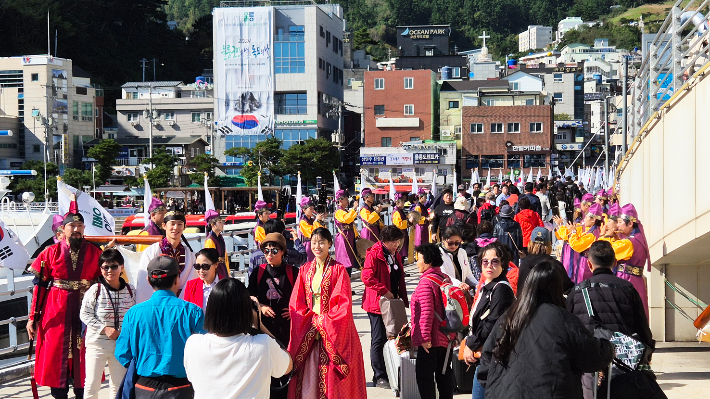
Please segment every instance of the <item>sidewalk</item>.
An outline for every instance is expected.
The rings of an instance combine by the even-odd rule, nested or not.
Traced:
[[[676,342],[657,344],[657,349],[653,357],[652,367],[656,373],[659,384],[669,399],[678,399],[710,397],[710,343]],[[353,301],[355,324],[360,337],[363,349],[366,381],[372,381],[372,370],[370,364],[370,332],[369,319],[361,307],[361,299],[364,286],[358,279],[351,284],[356,294]],[[7,399],[32,399],[29,378],[23,378],[0,386],[0,398]],[[368,382],[367,394],[369,399],[384,399],[395,398],[392,391],[373,387],[371,382]],[[411,276],[406,278],[407,286],[410,298],[419,280],[419,275],[414,264],[404,268]],[[39,387],[40,398],[51,398],[48,388]],[[103,384],[100,399],[108,399],[108,382]],[[456,399],[471,398],[470,394],[455,395]]]

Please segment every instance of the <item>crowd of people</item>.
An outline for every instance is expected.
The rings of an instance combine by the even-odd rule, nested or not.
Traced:
[[[122,253],[111,245],[102,250],[84,239],[84,220],[73,201],[68,214],[55,221],[56,243],[40,253],[28,270],[37,276],[28,332],[37,338],[35,377],[38,384],[50,387],[54,398],[67,398],[71,386],[76,397],[97,397],[106,364],[109,370],[111,399],[119,392],[138,398],[366,398],[363,350],[353,316],[352,272],[359,269],[364,289],[361,306],[370,320],[372,387],[394,388],[385,360],[388,339],[382,300],[401,300],[410,310],[408,350],[416,361],[416,382],[421,398],[452,398],[455,390],[469,385],[472,398],[592,398],[598,387],[609,383],[609,376],[602,373],[616,355],[612,343],[593,334],[599,326],[634,337],[648,348],[647,363],[654,345],[648,324],[644,272],[651,265],[642,226],[632,204],[620,206],[613,191],[585,192],[568,179],[523,184],[522,191],[509,181],[491,186],[447,189],[435,198],[424,189],[410,195],[397,194],[389,204],[379,202],[367,187],[355,198],[342,189],[334,194],[333,232],[327,228],[326,215],[318,212],[308,196],[300,202],[301,214],[292,235],[282,220],[272,219],[264,201],[255,203],[254,251],[249,262],[247,284],[233,277],[222,234],[224,223],[218,212],[205,212],[206,236],[204,248],[194,253],[183,238],[185,214],[154,199],[149,207],[150,221],[143,234],[163,236],[161,240],[142,249],[138,279],[127,283]],[[443,292],[448,285],[465,297],[463,327],[453,332],[443,327],[449,311]],[[410,298],[407,291],[405,265],[415,264],[420,279]],[[364,257],[357,251],[361,243],[370,243]],[[384,222],[390,204],[391,225]]]

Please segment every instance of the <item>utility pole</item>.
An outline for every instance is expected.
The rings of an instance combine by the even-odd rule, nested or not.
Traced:
[[[152,167],[153,147],[153,118],[152,95],[152,83],[149,87],[149,114],[150,116],[149,121],[150,125],[149,126],[149,153],[151,160],[151,165]]]
[[[604,144],[605,158],[605,169],[604,173],[608,181],[609,177],[607,175],[609,172],[609,124],[608,122],[609,118],[608,105],[608,101],[611,96],[604,97],[603,103],[605,111],[605,121],[604,119],[605,128],[604,132],[605,134],[604,138],[605,142]]]
[[[145,75],[146,63],[150,61],[144,58],[138,61],[141,62],[142,66],[142,81],[145,82]]]
[[[623,118],[622,155],[622,159],[625,157],[627,150],[628,118],[627,112],[628,106],[627,108],[628,72],[628,56],[625,55],[623,65],[624,69],[623,90],[623,114],[622,112]]]
[[[156,81],[156,61],[158,61],[154,58],[152,59],[153,65],[153,73],[154,77],[153,81]]]

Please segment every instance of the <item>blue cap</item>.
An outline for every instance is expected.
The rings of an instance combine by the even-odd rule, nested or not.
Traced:
[[[551,243],[551,235],[549,230],[543,227],[535,227],[531,234],[530,241],[544,243]]]

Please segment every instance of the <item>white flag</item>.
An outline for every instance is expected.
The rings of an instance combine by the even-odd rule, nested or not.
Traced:
[[[150,217],[149,208],[151,204],[152,200],[152,194],[150,186],[147,176],[148,175],[144,175],[144,210],[143,215],[144,225],[147,229],[150,223]]]
[[[296,196],[296,210],[297,216],[296,220],[298,221],[300,220],[301,212],[301,203],[303,195],[302,196],[301,177],[300,170],[298,173],[297,187]]]
[[[436,197],[437,194],[436,187],[437,173],[435,169],[433,172],[433,179],[432,183],[431,192],[432,196]]]
[[[208,187],[208,175],[205,171],[204,178],[205,202],[205,212],[208,210],[212,210],[216,211],[212,197]]]
[[[340,189],[340,188],[337,176],[334,170],[333,172],[334,184],[333,189],[334,197],[336,194]]]
[[[389,195],[392,202],[394,203],[395,199],[396,190],[393,181],[393,175],[391,174],[389,181]]]
[[[261,172],[259,172],[258,175],[258,196],[257,200],[260,201],[264,201],[261,184]]]
[[[491,181],[491,169],[489,168],[487,172],[486,184],[490,186],[488,187],[492,186]]]
[[[0,267],[6,267],[12,269],[24,269],[30,259],[30,255],[16,234],[11,230],[5,226],[4,222],[0,219]],[[51,215],[49,217],[51,221]]]
[[[539,168],[538,171],[536,178],[536,182],[539,182],[541,178],[541,168]]]
[[[87,236],[100,236],[115,235],[115,222],[113,216],[107,211],[93,198],[89,195],[71,186],[65,184],[60,180],[57,181],[59,215],[65,215],[69,210],[71,199],[71,194],[75,194],[78,208],[80,213],[84,217],[85,230],[84,234]]]
[[[498,180],[498,184],[502,184],[503,180],[503,178],[502,169],[499,170]]]
[[[527,182],[528,182],[532,183],[533,181],[533,169],[531,166],[530,174],[528,175]]]
[[[415,173],[413,180],[412,189],[412,193],[418,196],[418,191],[419,191],[417,178]]]

